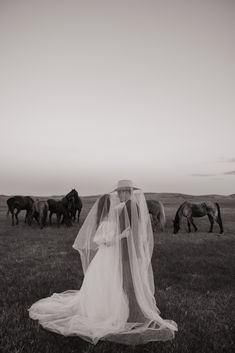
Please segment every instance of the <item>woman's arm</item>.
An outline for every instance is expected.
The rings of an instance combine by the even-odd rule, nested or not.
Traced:
[[[115,236],[111,241],[107,241],[104,243],[106,246],[110,246],[116,242],[122,240],[120,239],[126,238],[130,235],[131,231],[130,227],[126,228],[121,234]]]

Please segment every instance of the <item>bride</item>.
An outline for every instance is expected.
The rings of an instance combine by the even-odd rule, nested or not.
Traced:
[[[168,340],[174,338],[174,334],[177,329],[176,322],[169,320],[165,320],[161,317],[154,298],[154,285],[151,261],[153,246],[153,235],[145,198],[141,190],[134,188],[130,180],[120,180],[116,190],[99,198],[90,211],[73,244],[73,248],[79,251],[82,263],[84,275],[84,280],[80,290],[70,290],[60,293],[55,293],[50,297],[42,299],[33,304],[29,310],[30,317],[38,321],[44,328],[66,336],[77,335],[96,345],[99,339],[128,344],[139,344],[151,341]]]

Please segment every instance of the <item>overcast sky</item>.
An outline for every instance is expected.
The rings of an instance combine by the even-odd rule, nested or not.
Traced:
[[[113,190],[118,179],[133,179],[134,183],[145,191],[158,192],[181,192],[191,194],[235,194],[235,38],[235,0],[187,0],[183,1],[117,0],[73,0],[0,0],[0,120],[1,124],[0,147],[0,194],[21,194],[42,195],[65,194],[75,187],[81,195],[97,194]]]

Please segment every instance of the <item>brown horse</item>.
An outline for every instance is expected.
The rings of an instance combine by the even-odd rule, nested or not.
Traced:
[[[223,226],[221,216],[220,207],[218,203],[214,203],[209,201],[197,204],[195,203],[191,203],[186,201],[179,207],[176,213],[175,218],[173,222],[174,228],[173,233],[177,234],[180,228],[180,225],[182,217],[186,217],[188,226],[188,232],[191,232],[191,223],[193,226],[196,233],[197,229],[197,228],[195,224],[194,225],[193,217],[202,217],[207,215],[209,219],[210,223],[210,227],[209,232],[213,232],[213,226],[215,221],[217,222],[220,228],[220,234],[224,233],[223,232]]]
[[[73,205],[74,203],[73,198],[69,198],[68,202],[65,202],[64,197],[62,200],[58,200],[50,199],[47,200],[49,213],[49,221],[50,225],[52,224],[52,220],[51,219],[53,214],[55,213],[57,217],[57,226],[59,227],[61,223],[62,217],[64,222],[67,226],[72,226],[72,221],[71,210],[73,209]]]
[[[76,189],[72,189],[64,198],[65,201],[71,199],[72,197],[73,201],[73,206],[71,210],[72,214],[72,218],[74,222],[76,218],[76,212],[77,214],[77,222],[79,222],[80,215],[82,208],[82,201],[77,192]]]
[[[161,201],[151,200],[147,200],[147,204],[148,210],[151,216],[152,226],[154,233],[157,229],[158,224],[163,232],[165,226],[166,220],[165,214],[164,207]]]
[[[29,217],[31,214],[34,201],[31,197],[27,196],[15,196],[8,199],[7,200],[8,210],[7,214],[8,216],[10,212],[12,215],[12,225],[14,225],[14,217],[16,220],[16,224],[18,224],[18,214],[19,214],[21,210],[26,210],[25,223],[26,223],[27,219],[29,222]],[[16,208],[16,213],[14,213],[14,212]]]

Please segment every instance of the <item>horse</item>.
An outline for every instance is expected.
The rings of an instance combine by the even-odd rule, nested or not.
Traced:
[[[157,227],[158,223],[160,225],[160,229],[163,231],[165,226],[166,220],[165,214],[164,207],[161,201],[151,200],[147,200],[147,205],[149,213],[151,216],[152,225],[153,231],[157,231]]]
[[[38,223],[39,224],[41,229],[46,225],[46,221],[48,212],[48,205],[47,201],[38,200],[38,198],[33,204],[32,215],[31,213],[29,224],[31,225],[33,218],[35,218]]]
[[[54,213],[56,213],[57,219],[57,226],[59,227],[61,222],[61,218],[63,215],[63,219],[64,223],[68,226],[70,226],[72,225],[71,220],[71,211],[70,211],[73,207],[73,200],[72,198],[68,200],[68,202],[64,200],[64,197],[62,200],[58,200],[50,199],[47,200],[48,206],[49,212],[50,210],[49,217],[50,226],[52,223],[51,218]]]
[[[181,204],[176,213],[175,218],[173,221],[173,234],[177,234],[179,230],[182,217],[186,217],[188,226],[188,232],[191,232],[191,223],[194,228],[195,232],[198,230],[195,224],[194,225],[193,217],[202,217],[207,215],[209,219],[210,223],[210,227],[209,232],[213,232],[213,226],[215,221],[217,222],[220,228],[220,234],[223,234],[223,225],[221,217],[220,205],[216,202],[203,202],[198,204],[196,203],[191,203],[187,201]]]
[[[61,199],[61,201],[68,211],[69,215],[69,216],[72,220],[75,210],[75,200],[74,196],[67,196],[67,195]],[[62,223],[64,220],[63,218],[63,220]]]
[[[16,219],[16,224],[17,226],[19,222],[18,219],[18,214],[19,214],[21,210],[26,210],[25,223],[26,223],[27,219],[29,222],[29,216],[31,215],[34,201],[30,196],[14,196],[7,199],[8,210],[7,214],[8,216],[10,212],[12,215],[12,225],[15,225],[14,218]],[[17,210],[16,213],[14,213],[15,209]]]
[[[74,207],[72,211],[72,218],[74,222],[76,219],[76,212],[77,214],[77,222],[79,222],[80,215],[82,208],[83,205],[82,204],[81,198],[80,198],[76,189],[72,189],[65,197],[68,199],[73,198],[74,202]]]

